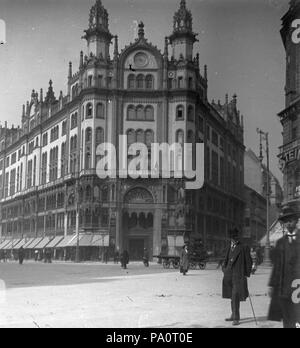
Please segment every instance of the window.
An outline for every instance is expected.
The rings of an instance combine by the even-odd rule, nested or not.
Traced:
[[[143,106],[138,106],[137,109],[137,120],[141,120],[140,121],[145,119],[144,110]]]
[[[43,136],[43,147],[48,145],[48,133],[45,133]]]
[[[297,127],[294,127],[292,130],[292,140],[298,139],[297,138]]]
[[[138,130],[136,134],[137,134],[137,143],[144,143],[145,141],[144,131],[142,130]]]
[[[128,130],[127,132],[127,136],[128,146],[129,146],[134,143],[136,142],[136,135],[134,130]]]
[[[99,88],[103,87],[103,76],[102,75],[98,75],[98,86]]]
[[[173,87],[173,78],[168,78],[168,89],[172,89]]]
[[[178,77],[178,88],[184,88],[183,81],[184,81],[183,78],[184,77]]]
[[[224,151],[225,146],[224,139],[223,137],[222,137],[220,137],[220,147],[221,151],[225,152]]]
[[[104,109],[104,105],[102,103],[98,103],[96,109],[96,118],[100,119],[104,119],[105,118]]]
[[[207,140],[210,140],[210,128],[211,127],[207,126]]]
[[[176,120],[180,121],[183,120],[184,120],[184,107],[182,105],[178,105],[180,106],[177,106],[176,113]]]
[[[10,160],[9,155],[6,159],[6,167],[9,167],[10,163]]]
[[[146,78],[146,89],[153,89],[154,87],[154,80],[152,75],[147,75]]]
[[[130,105],[127,110],[127,119],[130,120],[136,120],[136,111],[134,106],[132,105]]]
[[[17,158],[16,153],[13,153],[11,159],[11,164],[15,164],[16,162],[16,156]]]
[[[65,120],[62,124],[62,136],[66,135],[67,131],[67,123]]]
[[[76,113],[72,115],[71,118],[71,129],[73,129],[77,127],[78,125],[78,114]]]
[[[112,86],[112,77],[108,77],[107,80],[107,88],[111,88]]]
[[[219,165],[218,160],[219,162],[218,154],[214,151],[212,151],[212,182],[216,185],[218,185],[219,181]]]
[[[191,130],[189,130],[188,133],[187,143],[194,143],[194,132]]]
[[[146,120],[147,121],[154,121],[154,108],[151,106],[147,106],[145,110]]]
[[[91,103],[88,103],[86,106],[86,119],[89,119],[93,117],[93,107]]]
[[[145,136],[146,144],[148,147],[151,147],[151,145],[154,141],[154,134],[152,130],[148,130],[145,132]]]
[[[189,106],[188,109],[188,121],[193,122],[194,122],[194,108],[191,106]]]
[[[200,115],[199,120],[199,129],[201,133],[204,133],[204,121],[202,117]]]
[[[176,142],[182,145],[184,144],[184,134],[183,130],[178,130],[176,134]]]
[[[32,171],[33,167],[32,164],[33,164],[31,159],[28,163],[28,167],[27,180],[27,188],[30,188],[32,185]]]
[[[212,134],[212,142],[215,146],[219,146],[218,135],[213,129]]]
[[[135,76],[132,74],[128,76],[128,89],[134,89],[135,87]]]
[[[142,75],[138,75],[137,78],[137,88],[139,89],[143,89],[144,87],[144,76]]]
[[[85,135],[85,139],[86,143],[88,143],[92,141],[92,130],[91,128],[87,128],[86,131]]]
[[[89,75],[91,76],[88,76],[88,87],[91,87],[92,86],[92,82],[93,76]]]
[[[191,77],[189,77],[188,82],[188,87],[189,89],[193,89],[193,78]]]
[[[3,160],[1,160],[0,163],[0,170],[3,170]]]
[[[96,129],[96,146],[98,146],[100,144],[104,143],[104,132],[103,128],[100,127]]]

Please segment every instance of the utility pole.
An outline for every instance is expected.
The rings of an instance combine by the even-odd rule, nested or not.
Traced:
[[[270,204],[270,181],[269,150],[269,134],[257,128],[257,132],[260,136],[260,160],[262,164],[263,158],[263,141],[265,141],[266,145],[265,152],[266,150],[267,164],[267,186],[266,190],[267,208],[267,224],[266,243],[264,257],[264,264],[267,266],[271,265],[270,254],[270,230],[269,232],[270,224],[269,218]]]

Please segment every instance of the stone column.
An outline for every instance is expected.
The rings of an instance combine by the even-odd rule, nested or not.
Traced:
[[[162,225],[162,210],[158,207],[160,206],[156,206],[155,209],[154,215],[153,234],[153,255],[157,256],[158,255],[160,254],[161,250],[161,245]]]

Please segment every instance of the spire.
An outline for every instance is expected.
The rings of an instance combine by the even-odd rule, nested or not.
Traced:
[[[118,50],[118,36],[113,37],[115,38],[114,53],[114,60],[117,60],[118,58],[119,53]]]
[[[83,51],[81,51],[80,54],[80,63],[79,68],[81,69],[83,66],[83,54],[84,56]]]
[[[145,34],[144,29],[145,26],[143,22],[141,21],[138,26],[139,30],[138,28],[138,35],[139,39],[144,39]]]
[[[69,62],[69,69],[68,78],[71,79],[72,77],[72,62]]]
[[[43,90],[41,87],[40,92],[40,102],[43,103]]]
[[[53,83],[51,79],[49,82],[49,86],[47,94],[45,100],[46,103],[51,104],[56,100],[53,89],[52,85]]]
[[[179,10],[175,13],[174,17],[174,21],[173,25],[174,33],[179,32],[193,33],[192,24],[193,24],[193,20],[191,12],[187,9],[185,0],[181,0]]]
[[[110,42],[113,37],[110,33],[109,30],[109,26],[108,13],[107,11],[102,4],[102,0],[96,0],[96,1],[95,5],[91,8],[89,18],[89,26],[87,30],[85,30],[85,34],[84,38],[88,40],[93,36],[97,36],[102,35],[106,36],[109,40]]]

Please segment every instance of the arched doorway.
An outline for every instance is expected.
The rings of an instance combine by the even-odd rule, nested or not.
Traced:
[[[154,201],[150,192],[143,188],[134,188],[127,193],[124,198],[123,212],[122,221],[123,249],[127,249],[131,260],[135,261],[143,259],[144,247],[148,249],[150,257],[152,255],[153,243],[153,232],[154,210]]]

